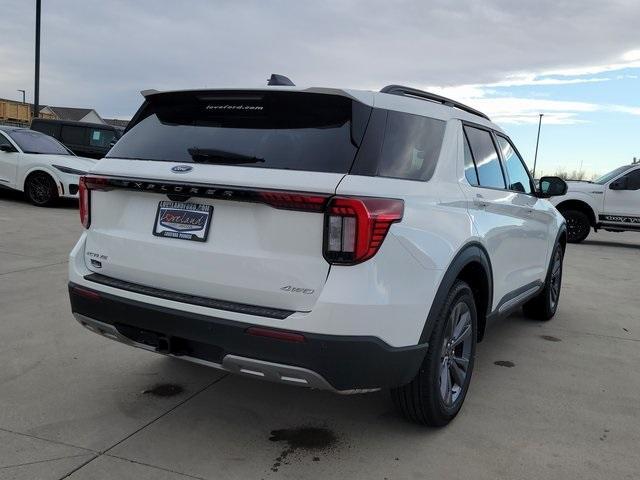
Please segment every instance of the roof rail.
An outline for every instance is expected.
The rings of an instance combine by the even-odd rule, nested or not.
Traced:
[[[435,94],[414,88],[398,85],[388,85],[381,89],[380,92],[395,95],[406,96],[413,97],[442,104],[449,107],[456,108],[489,120],[491,119],[485,114],[473,108],[448,98]]]

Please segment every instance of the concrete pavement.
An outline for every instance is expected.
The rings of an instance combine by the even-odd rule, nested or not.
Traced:
[[[82,230],[73,202],[54,209],[32,208],[17,195],[0,193],[0,479],[234,479],[303,478],[395,479],[402,478],[544,479],[633,478],[640,477],[640,368],[640,298],[637,294],[640,281],[640,233],[593,233],[584,244],[568,246],[559,314],[549,323],[534,322],[515,315],[492,326],[478,349],[476,369],[463,411],[448,428],[433,430],[410,425],[396,415],[387,393],[347,397],[240,378],[111,342],[82,329],[71,317],[66,291],[66,256]]]

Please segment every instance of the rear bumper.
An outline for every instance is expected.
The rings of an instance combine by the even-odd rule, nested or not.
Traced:
[[[304,336],[304,342],[293,342],[247,334],[252,324],[188,312],[137,301],[70,283],[69,290],[72,310],[77,320],[92,331],[133,346],[186,359],[232,372],[278,382],[349,393],[399,386],[410,382],[417,372],[426,352],[427,344],[405,347],[391,347],[377,337],[329,335],[299,332]]]

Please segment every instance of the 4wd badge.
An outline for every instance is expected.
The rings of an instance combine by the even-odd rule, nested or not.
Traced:
[[[313,294],[315,290],[306,288],[294,287],[290,285],[286,285],[288,286],[281,287],[281,290],[293,293],[312,294]]]

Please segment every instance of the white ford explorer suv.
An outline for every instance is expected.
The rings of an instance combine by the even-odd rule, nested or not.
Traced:
[[[619,167],[592,182],[580,181],[568,181],[568,190],[565,195],[554,197],[552,202],[566,218],[568,242],[579,243],[586,239],[592,227],[596,230],[600,228],[605,230],[618,232],[625,231],[640,231],[640,164],[633,164]]]
[[[566,234],[563,216],[544,198],[567,191],[563,180],[552,177],[541,179],[546,191],[537,191],[519,154],[507,136],[482,113],[443,97],[401,86],[389,86],[378,92],[322,88],[270,87],[251,89],[145,92],[145,99],[119,143],[81,181],[80,216],[86,229],[70,255],[69,282],[72,311],[79,322],[92,331],[133,346],[252,377],[345,393],[367,392],[389,387],[400,411],[412,421],[438,426],[449,422],[462,406],[472,374],[476,347],[489,321],[522,307],[529,316],[546,320],[554,315],[559,299]]]

